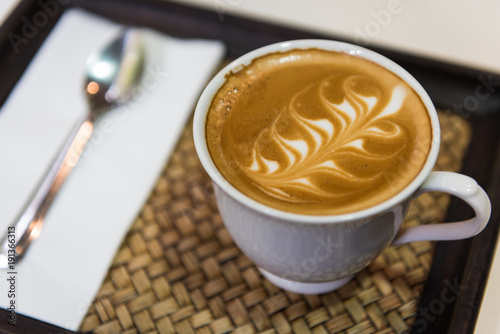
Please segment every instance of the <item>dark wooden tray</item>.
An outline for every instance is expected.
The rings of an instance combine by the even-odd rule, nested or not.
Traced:
[[[425,328],[413,328],[413,333],[473,333],[499,231],[500,195],[500,144],[500,113],[500,76],[496,73],[487,73],[375,47],[367,46],[385,55],[402,65],[421,82],[438,108],[457,113],[470,123],[473,135],[463,167],[462,172],[475,178],[488,192],[493,205],[492,217],[488,226],[481,234],[468,240],[441,242],[437,244],[432,265],[418,308],[416,322],[420,320],[430,324]],[[323,35],[236,17],[226,13],[198,9],[158,0],[58,0],[58,4],[63,3],[46,24],[41,25],[36,33],[18,43],[13,44],[12,35],[23,36],[24,18],[30,19],[42,9],[38,0],[23,0],[0,29],[0,104],[4,102],[13,87],[59,18],[66,9],[73,7],[83,8],[122,23],[150,27],[174,36],[186,38],[201,38],[218,39],[226,42],[228,59],[234,58],[257,47],[279,41],[302,38],[324,38],[342,40],[336,36]],[[39,333],[64,333],[68,331],[25,317],[19,316],[16,328],[7,325],[6,321],[0,321],[0,332]],[[455,300],[436,310],[436,301],[440,301],[445,282],[465,287]],[[459,200],[452,200],[447,217],[451,221],[471,214],[470,209]],[[499,83],[488,87],[491,94],[485,99],[478,99],[477,90],[486,80]],[[2,317],[7,317],[2,309]]]

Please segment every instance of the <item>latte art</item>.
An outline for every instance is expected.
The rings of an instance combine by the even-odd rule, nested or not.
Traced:
[[[342,88],[345,94],[345,100],[339,105],[328,100],[326,91],[331,85],[329,81],[336,78],[329,78],[316,85],[307,88],[292,98],[288,107],[282,110],[269,128],[260,133],[253,146],[251,166],[243,169],[259,188],[268,195],[286,201],[303,202],[306,197],[324,197],[333,198],[345,196],[347,192],[352,193],[358,191],[354,187],[343,192],[332,192],[320,181],[326,177],[333,182],[371,183],[384,171],[378,169],[369,174],[353,172],[341,165],[347,159],[352,160],[362,156],[367,168],[370,164],[382,164],[398,155],[403,147],[398,147],[388,153],[380,150],[380,146],[374,149],[368,145],[372,140],[382,141],[393,147],[405,140],[401,126],[386,118],[400,111],[406,94],[404,87],[400,85],[394,88],[388,104],[382,109],[375,108],[380,102],[378,97],[360,95],[353,88],[352,81],[364,79],[357,77],[349,77],[345,82]],[[301,115],[301,110],[308,101],[301,102],[301,96],[310,93],[317,95],[327,118],[309,119]],[[271,152],[278,151],[288,159],[272,160],[265,157]],[[280,130],[280,126],[285,118],[290,124],[283,135]],[[304,195],[298,197],[297,192]]]
[[[310,214],[336,214],[349,212],[380,203],[404,188],[418,173],[423,165],[430,147],[430,123],[424,107],[417,94],[398,77],[377,65],[353,56],[318,50],[295,50],[288,54],[273,54],[258,59],[245,69],[231,75],[215,97],[207,121],[207,140],[212,158],[223,175],[236,187],[249,196],[265,204],[287,211]]]

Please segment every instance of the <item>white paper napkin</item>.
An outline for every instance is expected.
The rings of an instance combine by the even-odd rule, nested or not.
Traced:
[[[143,81],[134,100],[128,105],[118,109],[98,121],[84,154],[62,188],[47,217],[40,238],[34,242],[22,262],[16,265],[16,312],[72,330],[77,329],[106,274],[109,266],[123,238],[147,197],[173,149],[198,96],[223,57],[224,47],[219,41],[179,40],[149,31],[147,35],[149,60]],[[0,230],[3,235],[43,176],[78,119],[87,110],[83,94],[83,77],[85,61],[91,52],[109,43],[121,30],[120,25],[79,10],[73,10],[65,13],[3,106],[0,111]],[[7,308],[12,299],[7,293],[6,271],[0,271],[0,307]]]

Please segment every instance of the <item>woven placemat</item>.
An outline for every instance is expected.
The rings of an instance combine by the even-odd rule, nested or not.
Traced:
[[[203,170],[195,152],[192,137],[191,124],[188,124],[176,149],[140,214],[134,223],[111,265],[108,275],[82,323],[80,330],[98,333],[364,333],[403,333],[409,331],[417,311],[418,303],[432,261],[434,242],[416,242],[386,249],[373,263],[346,286],[328,294],[307,296],[282,291],[263,278],[250,260],[236,247],[222,222],[217,210],[210,180]],[[439,112],[442,129],[442,144],[436,170],[459,171],[470,139],[470,128],[466,121],[451,113]],[[413,203],[405,224],[410,225],[433,223],[444,219],[450,196],[428,192]]]

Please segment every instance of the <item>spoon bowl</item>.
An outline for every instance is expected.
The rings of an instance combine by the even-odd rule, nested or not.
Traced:
[[[140,31],[134,29],[130,29],[124,32],[122,36],[111,43],[104,49],[89,56],[85,68],[86,77],[84,82],[85,94],[91,110],[98,111],[109,110],[129,101],[134,89],[140,81],[144,67],[145,52]]]

